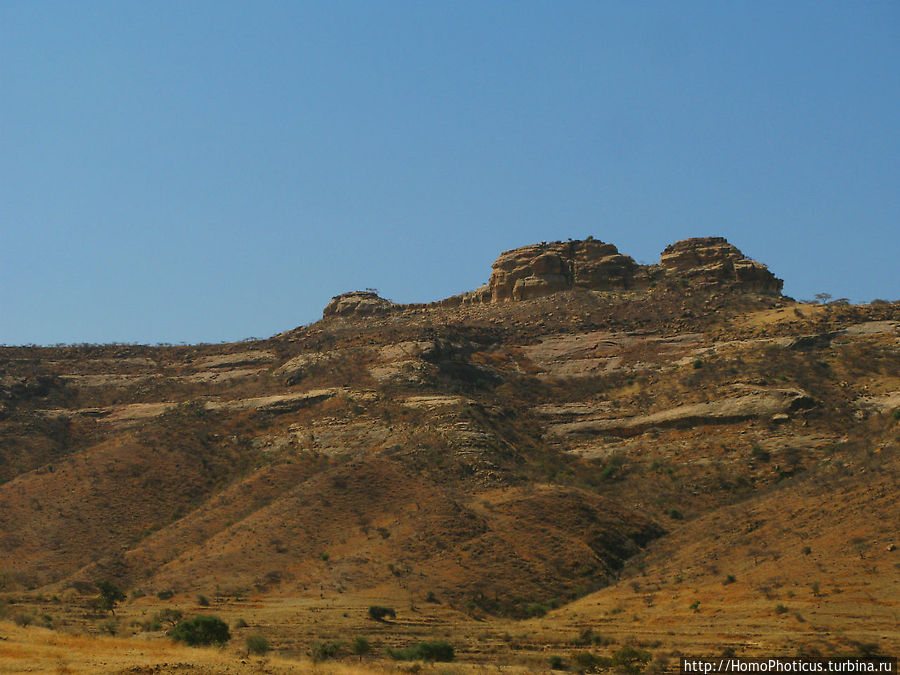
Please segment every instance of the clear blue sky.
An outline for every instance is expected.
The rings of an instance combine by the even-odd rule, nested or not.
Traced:
[[[859,301],[900,296],[900,1],[578,2],[476,1],[164,2],[4,0],[0,3],[0,343],[216,341],[268,335],[316,320],[332,294],[370,286],[396,301],[433,301],[483,284],[499,251],[539,241],[594,236],[647,263],[670,242],[690,236],[721,234],[786,280],[785,292],[801,299],[822,291]]]

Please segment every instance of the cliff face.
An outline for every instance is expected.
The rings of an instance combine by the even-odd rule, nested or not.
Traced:
[[[725,286],[763,293],[779,294],[784,282],[775,277],[764,264],[748,258],[737,248],[721,237],[687,238],[667,246],[661,255],[660,265],[639,265],[632,257],[620,253],[615,245],[592,239],[534,244],[503,252],[493,264],[489,283],[475,290],[435,303],[446,306],[528,300],[562,291],[578,289],[599,291],[644,288],[657,281],[674,281],[693,286]],[[352,292],[336,296],[323,311],[324,316],[367,315],[382,313],[404,305],[396,305],[370,292]]]

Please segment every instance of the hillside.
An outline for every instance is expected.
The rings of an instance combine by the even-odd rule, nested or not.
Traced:
[[[0,348],[0,594],[0,617],[47,616],[54,631],[97,633],[108,617],[89,608],[99,580],[110,580],[130,593],[114,630],[163,640],[162,626],[145,630],[146,617],[165,607],[245,619],[285,659],[302,659],[321,641],[368,639],[377,653],[421,639],[449,640],[462,662],[508,664],[531,671],[548,668],[548,655],[611,651],[627,643],[650,650],[660,668],[678,654],[900,651],[900,552],[896,552],[900,425],[900,304],[803,304],[781,295],[782,281],[720,237],[679,241],[664,250],[657,265],[640,265],[612,245],[594,240],[544,243],[502,253],[483,288],[432,304],[404,306],[360,290],[334,297],[320,321],[266,339],[233,344],[180,346],[98,345]],[[374,603],[397,609],[394,622],[373,622],[365,612]],[[202,594],[213,609],[196,605]]]

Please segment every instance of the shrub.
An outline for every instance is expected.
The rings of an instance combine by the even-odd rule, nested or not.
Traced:
[[[386,617],[395,618],[396,614],[395,610],[392,608],[382,606],[374,605],[369,607],[368,613],[371,618],[378,621],[383,621]]]
[[[171,599],[174,595],[174,591],[170,590],[162,590],[156,593],[159,600],[166,600]]]
[[[614,652],[612,656],[612,664],[619,667],[626,672],[631,673],[638,673],[651,659],[651,654],[646,651],[637,649],[630,646],[625,646]]]
[[[174,640],[186,643],[191,646],[195,646],[215,644],[221,645],[227,642],[231,637],[227,624],[217,616],[209,615],[200,615],[193,618],[179,622],[171,632],[171,636]]]
[[[566,666],[564,660],[561,656],[557,655],[549,656],[549,665],[552,670],[565,670]]]
[[[751,456],[755,459],[762,462],[766,462],[770,461],[771,457],[770,453],[762,448],[759,444],[754,444],[751,449]]]
[[[262,655],[268,652],[270,648],[268,640],[264,636],[257,634],[246,637],[246,646],[249,653],[258,655]]]
[[[525,615],[530,618],[542,617],[542,616],[546,615],[549,610],[547,606],[539,603],[531,603],[526,605],[524,609]]]
[[[311,656],[314,662],[318,662],[335,658],[340,655],[342,645],[338,642],[316,642],[311,645]]]
[[[162,624],[167,623],[174,627],[177,624],[183,619],[183,613],[177,609],[167,608],[158,612],[154,615],[154,619],[157,623]]]
[[[248,624],[245,619],[241,618],[240,618],[236,620],[235,625],[236,628],[244,628],[248,626]]]
[[[613,664],[613,658],[596,655],[590,652],[582,652],[573,655],[573,659],[582,672],[598,672],[608,670]]]
[[[371,651],[371,644],[364,637],[356,637],[353,641],[351,648],[352,653],[358,656],[363,656],[369,654]]]
[[[24,613],[16,614],[13,620],[16,625],[23,627],[29,626],[34,621],[34,617],[30,614]]]
[[[723,582],[724,586],[735,582],[737,578],[733,575],[729,574],[729,576],[728,574]]]
[[[393,658],[397,660],[414,660],[448,662],[455,658],[455,650],[453,646],[446,642],[442,641],[432,641],[428,642],[423,642],[411,645],[401,650],[388,649],[388,654]]]
[[[101,631],[109,634],[110,635],[115,635],[118,630],[118,622],[115,618],[110,618],[100,623],[98,627]]]
[[[788,612],[788,608],[784,605],[782,604],[778,604],[775,608],[775,613],[778,614],[783,614],[787,612]]]
[[[206,595],[200,594],[198,594],[197,599],[197,603],[201,606],[202,606],[206,607],[210,605],[210,602]]]

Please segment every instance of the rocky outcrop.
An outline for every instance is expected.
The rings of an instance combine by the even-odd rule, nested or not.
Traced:
[[[768,269],[766,265],[745,257],[741,251],[721,237],[702,237],[682,240],[670,245],[662,252],[660,262],[668,278],[680,278],[704,284],[735,283],[747,289],[765,292],[779,293],[782,289],[783,281],[775,277]]]
[[[515,249],[502,253],[492,266],[493,270],[489,283],[490,301],[495,302],[530,299],[573,288],[606,289],[621,289],[644,283],[649,279],[646,267],[640,266],[630,257],[619,253],[614,245],[591,239],[579,241],[543,243]]]
[[[345,316],[349,315],[360,316],[382,314],[397,306],[392,302],[382,298],[372,291],[354,291],[334,296],[323,311],[323,317],[336,316]]]

